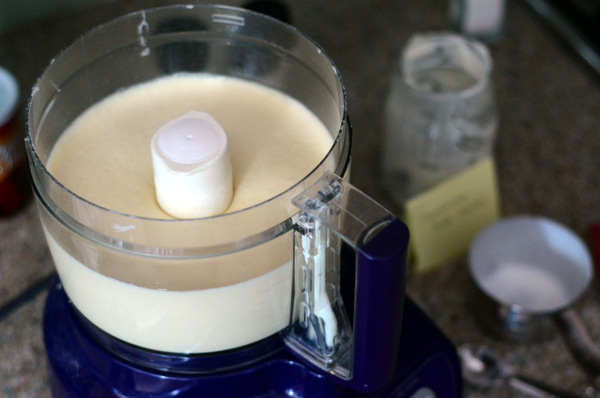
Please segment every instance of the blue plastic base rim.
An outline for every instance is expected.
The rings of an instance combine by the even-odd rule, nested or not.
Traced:
[[[48,359],[49,377],[53,398],[111,398],[134,397],[138,398],[255,397],[309,397],[313,398],[358,397],[378,397],[411,398],[415,397],[458,398],[462,397],[462,386],[459,362],[453,345],[410,299],[406,300],[398,369],[395,379],[390,385],[371,393],[359,393],[341,385],[329,376],[315,372],[284,349],[282,342],[277,343],[278,335],[245,349],[244,358],[248,358],[248,350],[264,354],[265,349],[273,349],[273,353],[249,364],[227,371],[205,372],[201,374],[162,372],[132,363],[112,354],[86,331],[65,294],[58,279],[50,288],[44,312],[44,340]],[[218,364],[220,359],[217,354],[214,358]]]

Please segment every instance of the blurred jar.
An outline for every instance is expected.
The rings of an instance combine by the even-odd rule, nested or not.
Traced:
[[[0,217],[9,215],[20,209],[27,201],[30,196],[31,191],[26,172],[24,140],[24,127],[19,114],[19,89],[17,81],[11,73],[0,66]]]
[[[445,33],[429,33],[412,36],[401,54],[399,65],[392,77],[390,93],[386,104],[382,164],[384,183],[397,202],[401,203],[481,159],[491,154],[498,122],[491,79],[492,61],[487,48],[481,43],[455,34]]]

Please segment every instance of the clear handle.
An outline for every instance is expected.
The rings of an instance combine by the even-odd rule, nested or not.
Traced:
[[[329,172],[304,192],[293,199],[293,203],[301,209],[296,225],[294,240],[294,292],[291,324],[284,337],[287,346],[299,356],[315,367],[335,377],[341,382],[359,391],[372,391],[388,383],[395,374],[403,308],[408,240],[408,230],[396,217],[347,182]]]

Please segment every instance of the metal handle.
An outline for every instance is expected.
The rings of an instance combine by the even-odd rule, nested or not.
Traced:
[[[591,338],[581,320],[575,311],[569,308],[554,315],[554,319],[556,324],[572,354],[576,360],[588,375],[596,388],[600,388],[600,352]]]
[[[509,377],[507,381],[510,386],[516,390],[528,396],[536,398],[578,398],[578,395],[556,389],[553,387],[522,375],[514,375]]]

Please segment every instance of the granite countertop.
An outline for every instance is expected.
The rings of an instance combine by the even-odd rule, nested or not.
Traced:
[[[504,39],[490,48],[495,62],[494,78],[501,119],[495,152],[503,216],[526,213],[546,216],[569,226],[587,242],[589,224],[600,219],[600,133],[600,90],[597,77],[520,2],[508,1]],[[390,72],[401,48],[412,33],[450,28],[445,2],[433,0],[407,0],[390,2],[385,0],[333,2],[310,0],[292,4],[291,11],[292,22],[316,41],[328,52],[341,71],[348,93],[349,110],[355,131],[353,167],[353,183],[395,212],[399,210],[381,187],[378,162],[382,127],[382,111],[390,80]],[[430,273],[410,276],[408,293],[457,345],[468,342],[488,344],[520,371],[583,395],[589,383],[558,337],[531,344],[510,343],[497,340],[480,329],[470,307],[472,289],[464,256]],[[117,1],[0,34],[0,64],[15,73],[26,97],[36,78],[57,52],[89,29],[124,13],[170,2],[133,0]],[[49,397],[41,325],[45,295],[43,291],[0,321],[0,397]],[[33,203],[31,202],[20,213],[0,220],[0,304],[8,302],[24,289],[52,272],[53,268]],[[575,306],[595,341],[600,343],[600,290],[595,280],[584,296]],[[465,397],[509,397],[515,394],[503,389],[484,391],[466,388]]]

